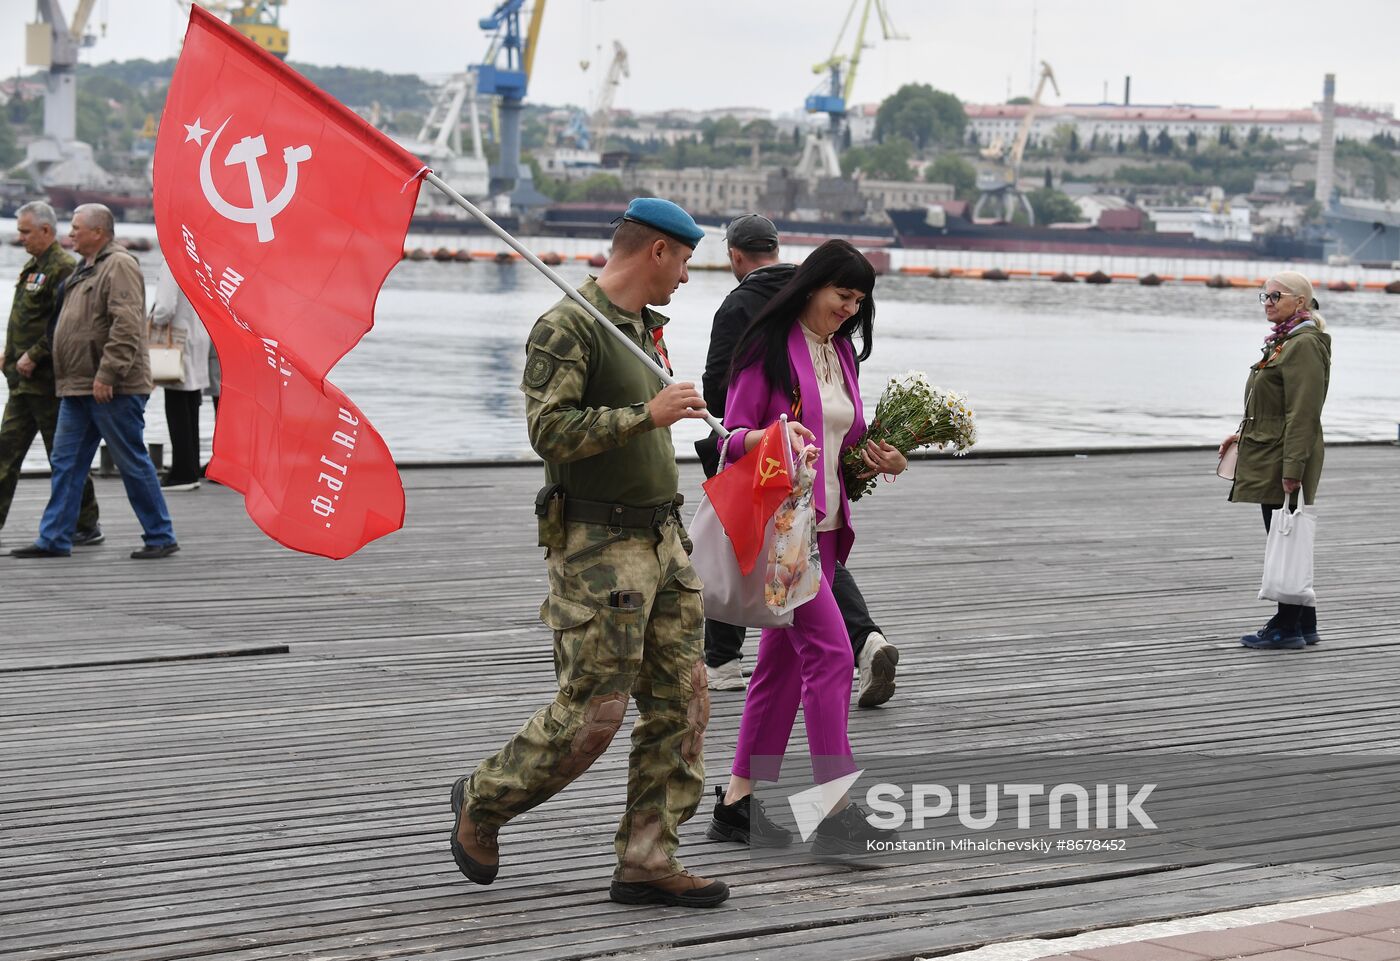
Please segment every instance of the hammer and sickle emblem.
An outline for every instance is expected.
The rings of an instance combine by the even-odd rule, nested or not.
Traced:
[[[295,195],[298,179],[298,164],[310,159],[313,154],[309,145],[283,148],[283,160],[288,170],[282,190],[270,201],[267,197],[258,160],[268,153],[264,136],[244,137],[230,148],[223,163],[229,166],[244,164],[247,173],[251,203],[250,207],[239,207],[228,202],[219,193],[214,184],[211,171],[211,156],[220,136],[230,121],[231,116],[217,130],[204,150],[200,166],[200,182],[204,194],[213,209],[223,217],[235,222],[256,225],[258,242],[267,243],[274,239],[272,220],[285,209]]]
[[[760,480],[763,485],[780,475],[785,475],[786,471],[782,463],[775,458],[767,457],[760,469]]]

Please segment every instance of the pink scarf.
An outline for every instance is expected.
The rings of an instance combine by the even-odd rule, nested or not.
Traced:
[[[1311,319],[1311,315],[1307,308],[1299,309],[1292,317],[1273,326],[1271,330],[1271,334],[1267,336],[1264,343],[1266,348],[1283,340],[1300,324]]]

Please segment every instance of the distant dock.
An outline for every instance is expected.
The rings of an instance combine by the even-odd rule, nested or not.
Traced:
[[[409,470],[406,529],[339,563],[291,553],[264,537],[244,515],[239,495],[215,485],[169,498],[183,552],[164,562],[128,561],[139,534],[116,479],[97,480],[108,543],[65,560],[21,561],[0,555],[0,745],[0,920],[6,961],[270,961],[291,958],[559,959],[832,961],[922,958],[1017,938],[1046,937],[1400,883],[1400,865],[1329,856],[1329,832],[1301,839],[1297,861],[1268,864],[1212,863],[1161,870],[1106,864],[929,863],[866,871],[824,864],[762,866],[737,847],[704,839],[710,801],[684,829],[681,856],[690,869],[730,881],[734,898],[714,911],[624,908],[607,901],[613,833],[625,790],[626,732],[576,785],[503,832],[501,878],[482,889],[458,876],[447,849],[449,787],[553,694],[550,637],[535,615],[546,590],[531,512],[539,470],[505,466]],[[854,752],[1048,750],[1239,753],[1240,823],[1276,800],[1252,780],[1247,755],[1265,752],[1393,753],[1400,744],[1400,498],[1400,450],[1376,444],[1329,449],[1320,495],[1317,579],[1324,644],[1300,653],[1247,652],[1236,639],[1269,615],[1255,599],[1264,539],[1257,507],[1229,504],[1209,451],[925,461],[857,506],[858,542],[850,563],[882,628],[902,652],[896,696],[884,709],[852,712]],[[709,785],[724,783],[743,695],[715,692],[706,752]],[[5,550],[29,541],[48,492],[44,480],[22,480],[3,538]],[[682,480],[693,505],[700,475],[689,463]],[[804,764],[800,724],[789,755]]]

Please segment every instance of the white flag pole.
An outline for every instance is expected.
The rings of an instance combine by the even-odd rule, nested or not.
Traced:
[[[677,382],[643,350],[566,281],[478,207],[464,197],[430,170],[424,178],[483,224],[488,230],[506,243],[557,286],[614,336],[668,386]],[[730,433],[713,414],[707,412],[704,419],[723,438]]]

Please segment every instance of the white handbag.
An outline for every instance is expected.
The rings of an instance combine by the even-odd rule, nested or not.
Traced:
[[[173,325],[166,325],[166,339],[164,343],[149,343],[151,329],[148,324],[148,351],[151,377],[155,385],[168,385],[179,384],[185,380],[185,375],[182,348],[175,343]]]
[[[792,612],[774,613],[765,601],[769,567],[764,561],[772,550],[775,532],[773,523],[768,523],[758,562],[747,576],[741,573],[734,548],[706,494],[701,500],[688,531],[693,545],[690,561],[705,586],[703,592],[704,613],[707,618],[728,624],[749,627],[787,627],[792,625]],[[719,469],[724,470],[729,440],[727,436],[719,443]]]
[[[1228,446],[1219,458],[1216,473],[1218,477],[1228,480],[1234,480],[1238,457],[1239,442],[1237,441]]]
[[[1312,607],[1317,606],[1313,583],[1313,555],[1316,527],[1316,507],[1304,504],[1300,489],[1297,510],[1289,511],[1287,492],[1282,507],[1273,511],[1266,543],[1264,565],[1259,599]]]
[[[1220,478],[1233,481],[1235,477],[1240,443],[1248,416],[1249,405],[1253,392],[1252,387],[1245,398],[1245,416],[1241,421],[1235,433],[1235,442],[1229,445],[1219,457],[1216,474]]]

